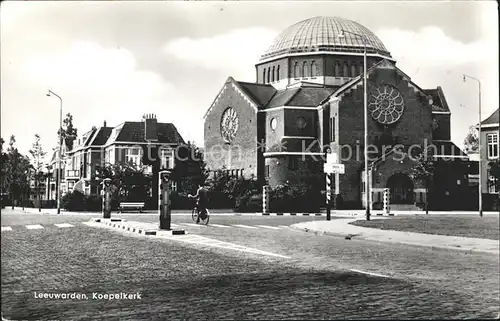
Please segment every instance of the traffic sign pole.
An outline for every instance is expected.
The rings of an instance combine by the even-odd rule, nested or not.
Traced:
[[[326,199],[327,213],[326,217],[327,221],[330,221],[331,219],[331,177],[332,175],[327,173],[326,176]]]

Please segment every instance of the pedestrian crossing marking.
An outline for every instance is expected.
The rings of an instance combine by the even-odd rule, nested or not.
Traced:
[[[1,229],[1,231],[12,231],[12,228],[9,226],[2,226]]]
[[[230,228],[231,226],[216,224],[210,224],[210,226],[221,227],[226,228]]]
[[[282,225],[278,225],[278,227],[282,228],[286,228],[289,226]]]
[[[234,225],[233,226],[245,228],[252,229],[257,229],[257,227],[245,225],[236,224]]]
[[[167,238],[177,241],[185,242],[186,243],[219,248],[230,250],[233,250],[256,254],[271,256],[289,259],[290,257],[278,254],[260,250],[239,245],[231,243],[205,237],[196,235],[186,235],[184,236],[167,236]]]
[[[38,224],[34,224],[36,225],[26,225],[26,228],[29,229],[43,229],[44,227]]]
[[[281,229],[278,227],[263,225],[257,225],[257,226],[269,229],[277,230]]]
[[[71,227],[73,227],[73,225],[66,223],[62,223],[58,224],[53,224],[56,226],[60,228]]]

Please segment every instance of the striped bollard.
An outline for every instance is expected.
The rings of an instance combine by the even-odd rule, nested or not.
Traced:
[[[330,174],[326,174],[326,199],[327,213],[326,218],[328,221],[331,220],[331,193],[332,195],[331,189],[332,191],[331,186],[332,182],[331,181],[332,175]]]
[[[269,214],[270,209],[269,208],[269,189],[270,189],[269,185],[264,185],[263,188],[263,211],[262,209],[263,214]]]
[[[383,193],[383,210],[384,214],[390,215],[390,197],[389,188],[384,188]]]

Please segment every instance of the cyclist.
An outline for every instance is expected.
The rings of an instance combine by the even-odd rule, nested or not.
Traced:
[[[199,223],[201,217],[204,221],[207,212],[208,198],[207,191],[203,186],[202,184],[198,184],[198,187],[196,195],[193,195],[189,194],[188,196],[192,198],[195,198],[197,202],[196,204],[198,213],[199,213],[196,224],[197,223]]]

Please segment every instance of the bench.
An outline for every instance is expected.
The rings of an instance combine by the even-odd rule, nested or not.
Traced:
[[[135,209],[139,210],[140,213],[142,213],[142,209],[144,208],[144,202],[121,202],[119,206],[119,210],[120,214],[125,209]]]

